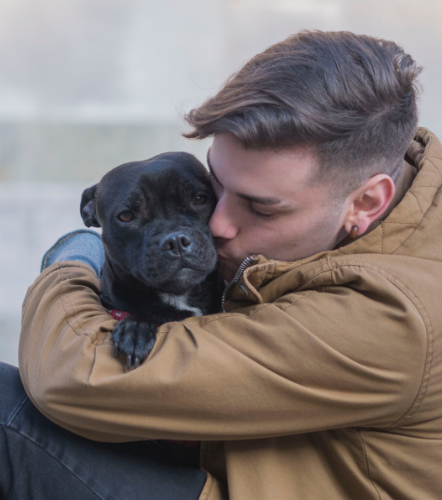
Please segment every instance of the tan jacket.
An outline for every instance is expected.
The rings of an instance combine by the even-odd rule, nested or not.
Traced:
[[[162,325],[153,352],[140,368],[126,373],[121,359],[114,359],[110,335],[115,322],[101,305],[98,296],[99,280],[88,266],[77,262],[54,264],[43,273],[29,290],[23,306],[23,327],[20,348],[20,371],[27,393],[38,408],[55,423],[88,438],[107,441],[124,441],[156,438],[202,440],[201,467],[209,476],[200,498],[208,500],[227,498],[234,500],[353,500],[378,499],[440,500],[442,496],[442,194],[442,147],[432,133],[420,128],[417,139],[426,147],[422,157],[417,148],[411,155],[420,171],[406,194],[393,211],[368,234],[344,247],[290,263],[269,261],[260,255],[244,272],[226,303],[226,313]]]

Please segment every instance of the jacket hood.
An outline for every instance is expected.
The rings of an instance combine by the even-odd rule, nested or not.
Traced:
[[[290,290],[295,290],[319,271],[329,268],[331,260],[347,256],[359,256],[367,254],[399,255],[442,262],[442,196],[440,189],[442,182],[442,147],[436,136],[426,129],[419,128],[413,142],[407,152],[406,159],[409,170],[416,170],[417,174],[411,184],[400,186],[391,207],[381,219],[372,224],[369,231],[353,242],[330,251],[321,252],[304,259],[292,262],[271,261],[260,255],[255,256],[255,264],[245,270],[238,284],[243,285],[242,294],[238,286],[234,287],[230,296],[237,304],[244,301],[244,286],[249,291],[247,302],[261,303]]]

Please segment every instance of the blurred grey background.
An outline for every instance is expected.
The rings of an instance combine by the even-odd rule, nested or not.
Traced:
[[[144,159],[167,150],[187,150],[204,160],[208,143],[185,140],[179,134],[186,128],[180,116],[217,91],[224,80],[254,54],[302,29],[344,30],[395,40],[423,66],[420,123],[442,136],[441,106],[442,102],[442,0],[186,0],[39,0],[1,0],[0,7],[0,360],[16,364],[22,300],[28,287],[38,275],[42,254],[63,233],[82,226],[78,208],[82,190],[99,180],[108,169],[127,161]]]

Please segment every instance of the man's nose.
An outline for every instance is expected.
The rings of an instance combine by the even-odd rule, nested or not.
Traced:
[[[217,238],[232,239],[237,235],[239,228],[237,219],[238,213],[235,218],[232,212],[233,207],[229,207],[227,200],[223,197],[218,199],[217,204],[209,222],[209,228],[213,237]]]

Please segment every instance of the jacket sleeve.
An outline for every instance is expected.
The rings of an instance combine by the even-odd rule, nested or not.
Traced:
[[[232,440],[270,437],[352,426],[390,426],[405,416],[413,406],[421,388],[427,348],[425,326],[415,307],[397,287],[391,286],[382,304],[370,292],[362,293],[341,287],[288,294],[276,302],[243,308],[231,313],[189,318],[181,322],[168,323],[160,327],[156,343],[147,360],[138,369],[126,372],[123,361],[113,357],[111,334],[115,322],[99,302],[99,280],[88,266],[77,262],[55,263],[43,273],[29,290],[24,302],[19,356],[21,377],[29,397],[41,412],[57,424],[90,439],[109,441],[148,439]]]

